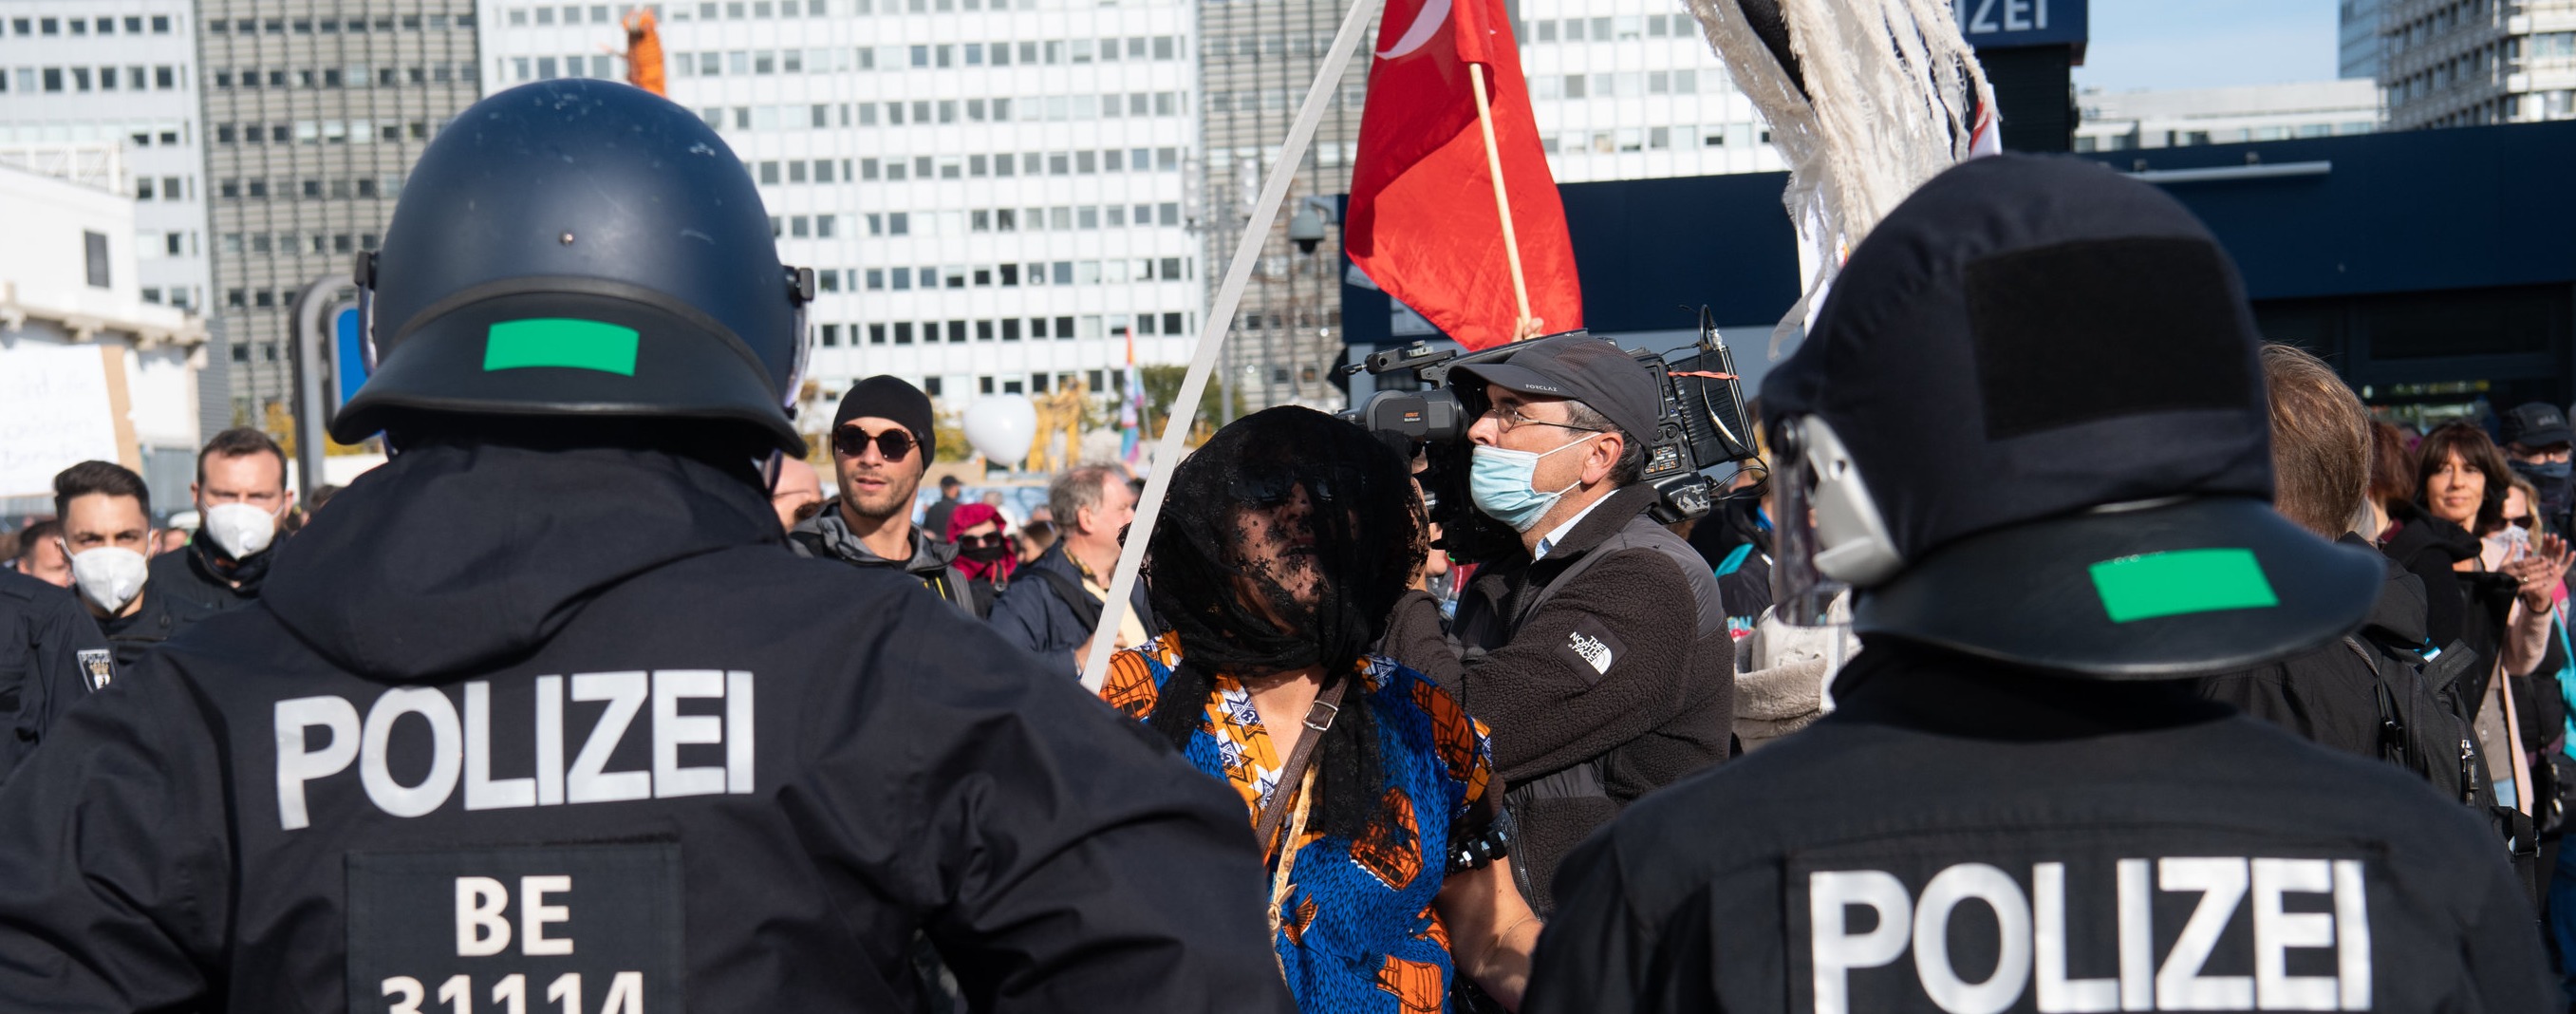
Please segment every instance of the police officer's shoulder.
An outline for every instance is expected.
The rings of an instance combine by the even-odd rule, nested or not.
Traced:
[[[77,602],[68,589],[60,588],[16,571],[0,570],[0,600],[34,604],[41,603],[49,605],[58,600],[70,602],[77,607]]]

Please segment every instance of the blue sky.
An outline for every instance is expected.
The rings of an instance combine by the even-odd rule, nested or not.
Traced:
[[[2336,76],[2338,27],[2336,0],[2089,0],[2090,40],[2086,64],[2073,70],[2076,85],[2114,90],[2216,87],[2330,79]]]

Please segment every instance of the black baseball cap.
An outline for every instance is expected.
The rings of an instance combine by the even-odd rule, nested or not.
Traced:
[[[2531,402],[2513,408],[2500,420],[2503,443],[2521,445],[2531,448],[2541,448],[2553,445],[2576,443],[2576,432],[2572,432],[2565,416],[2556,406],[2542,402]]]
[[[1652,442],[1657,433],[1661,399],[1649,369],[1610,341],[1579,334],[1569,334],[1527,341],[1501,359],[1460,366],[1455,372],[1501,388],[1523,394],[1582,401],[1635,440]]]
[[[2009,154],[1971,160],[1928,181],[1876,227],[1850,257],[1807,339],[1764,378],[1763,403],[1775,426],[1805,416],[1829,423],[1864,479],[1903,569],[1854,598],[1856,629],[2096,680],[2172,678],[2253,665],[2328,645],[2364,620],[2385,577],[2378,555],[2324,540],[2273,512],[2269,417],[2253,319],[2237,271],[2208,230],[2170,195],[2086,161]]]

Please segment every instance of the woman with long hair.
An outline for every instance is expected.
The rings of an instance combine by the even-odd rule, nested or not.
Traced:
[[[1511,880],[1509,821],[1503,816],[1485,731],[1429,678],[1370,651],[1423,555],[1425,515],[1401,457],[1359,428],[1293,405],[1269,409],[1229,424],[1177,466],[1144,563],[1153,605],[1172,627],[1163,639],[1116,656],[1101,695],[1239,793],[1270,873],[1265,889],[1281,969],[1304,1011],[1402,1013],[1447,1009],[1454,976],[1462,976],[1506,1006],[1517,1006],[1540,925]]]
[[[2556,585],[2571,560],[2564,540],[2548,534],[2522,552],[2489,551],[2485,537],[2505,531],[2504,515],[2512,477],[2501,452],[2483,430],[2466,423],[2450,423],[2431,431],[2417,449],[2416,496],[2392,506],[2398,526],[2384,543],[2384,552],[2424,581],[2428,638],[2437,649],[2463,646],[2476,653],[2475,677],[2458,688],[2457,699],[2467,704],[2501,796],[2510,783],[2512,796],[2501,801],[2530,814],[2529,780],[2509,715],[2515,702],[2503,692],[2513,679],[2527,679],[2546,654]]]

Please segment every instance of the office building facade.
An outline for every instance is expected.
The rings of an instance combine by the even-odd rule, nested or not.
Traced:
[[[2376,80],[2384,66],[2380,29],[2381,16],[2389,0],[2338,0],[2338,78]]]
[[[1123,385],[1131,337],[1138,364],[1185,362],[1204,299],[1197,245],[1187,229],[1183,181],[1195,138],[1192,9],[1182,2],[1098,6],[1062,0],[696,0],[660,5],[669,96],[717,127],[758,183],[785,261],[818,272],[808,428],[822,429],[839,394],[858,378],[888,373],[918,384],[950,412],[985,394],[1052,394],[1077,383],[1094,396]],[[563,75],[624,79],[618,9],[594,4],[485,3],[485,67],[490,90]]]
[[[479,94],[475,8],[471,0],[200,0],[198,42],[206,157],[204,174],[213,270],[208,309],[219,325],[232,421],[275,428],[293,402],[294,346],[292,310],[298,294],[319,280],[346,280],[355,251],[377,248],[408,171],[430,139]]]
[[[2576,119],[2576,0],[2385,0],[2380,25],[2383,66],[2380,77],[2390,130]]]

